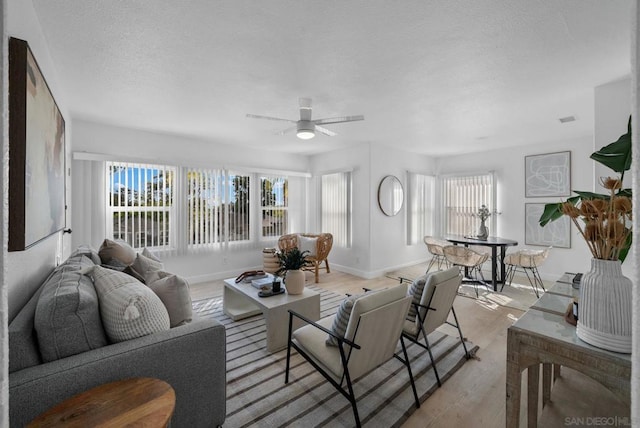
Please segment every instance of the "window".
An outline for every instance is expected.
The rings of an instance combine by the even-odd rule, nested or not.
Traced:
[[[321,224],[323,232],[333,233],[334,245],[349,248],[351,245],[351,172],[341,172],[332,174],[323,175],[321,181]]]
[[[289,192],[290,179],[285,176],[233,171],[222,168],[198,168],[124,162],[107,161],[106,166],[106,210],[107,236],[125,240],[135,248],[152,247],[158,250],[169,250],[180,253],[221,248],[231,244],[236,248],[264,245],[264,241],[271,241],[288,232],[292,214],[296,220],[301,216],[303,201],[295,201],[290,207]],[[294,180],[294,190],[297,184]]]
[[[494,182],[494,173],[474,175],[442,177],[441,182],[441,191],[443,211],[442,217],[443,221],[442,228],[444,234],[461,235],[476,235],[479,224],[478,220],[474,217],[481,205],[486,205],[491,211],[495,213]],[[492,216],[492,227],[495,227],[495,216]]]
[[[415,245],[423,242],[424,236],[433,234],[434,208],[433,188],[434,186],[434,177],[420,174],[408,172],[407,177],[407,240],[407,245]]]
[[[150,247],[169,248],[172,241],[174,211],[173,206],[174,184],[176,172],[175,168],[163,165],[159,165],[113,162],[107,162],[107,192],[108,200],[107,231],[116,239],[123,239],[135,248]]]
[[[260,219],[261,223],[261,238],[272,237],[278,237],[288,232],[288,181],[286,177],[268,176],[260,176],[260,183],[261,213]]]
[[[228,173],[222,170],[187,169],[187,210],[188,248],[194,248],[219,244],[224,242],[245,241],[250,239],[250,177]]]

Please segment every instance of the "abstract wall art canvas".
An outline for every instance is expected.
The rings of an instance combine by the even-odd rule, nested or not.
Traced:
[[[552,246],[558,248],[571,248],[571,243],[570,234],[571,224],[568,216],[564,216],[542,227],[539,224],[539,220],[544,210],[545,203],[525,203],[525,245]]]
[[[66,218],[65,187],[65,122],[37,63],[26,41],[10,37],[9,44],[9,241],[9,251],[20,251],[65,228]]]
[[[571,160],[570,151],[527,156],[525,158],[525,197],[561,197],[570,195]]]

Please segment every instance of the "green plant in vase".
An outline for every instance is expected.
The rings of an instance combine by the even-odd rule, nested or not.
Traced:
[[[570,197],[564,202],[547,205],[538,223],[543,226],[565,215],[569,217],[587,244],[592,254],[591,268],[582,278],[580,288],[579,309],[576,333],[579,338],[592,345],[612,351],[626,353],[631,353],[632,307],[632,282],[622,274],[621,264],[627,256],[632,242],[632,190],[622,188],[625,171],[629,171],[631,164],[631,139],[632,133],[631,118],[629,118],[628,131],[616,141],[593,153],[590,158],[606,166],[620,175],[616,177],[601,178],[600,183],[608,192],[604,194],[579,191],[573,191],[577,196]]]
[[[288,293],[293,295],[302,293],[304,289],[305,275],[302,269],[311,265],[311,262],[306,259],[306,257],[309,251],[301,251],[296,247],[277,253],[277,256],[280,264],[280,268],[276,273],[276,275],[284,275],[284,282]]]

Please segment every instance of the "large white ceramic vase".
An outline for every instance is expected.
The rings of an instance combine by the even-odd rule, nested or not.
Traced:
[[[579,310],[577,328],[577,336],[584,341],[594,346],[615,352],[626,353],[631,353],[632,329],[632,281],[621,273],[621,261],[603,260],[593,258],[591,265],[591,270],[583,275],[580,288]]]
[[[305,280],[305,275],[304,271],[300,270],[288,270],[284,280],[286,289],[288,294],[293,295],[301,294],[304,290]]]

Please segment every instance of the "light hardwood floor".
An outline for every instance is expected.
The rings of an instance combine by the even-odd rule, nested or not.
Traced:
[[[454,303],[464,335],[479,347],[477,358],[469,361],[439,388],[408,420],[403,426],[407,428],[446,427],[505,427],[506,338],[507,328],[524,312],[504,306],[486,305],[475,299],[459,296]],[[563,368],[562,376],[556,383],[552,391],[552,402],[546,406],[539,420],[539,427],[584,426],[595,419],[583,419],[583,425],[579,425],[580,418],[599,417],[629,417],[629,408],[618,400],[601,385],[577,372]],[[385,277],[367,280],[343,273],[334,271],[330,274],[322,273],[319,286],[337,293],[358,293],[364,287],[376,289],[398,283]],[[191,293],[194,300],[221,295],[223,281],[191,285]],[[527,426],[524,420],[526,395],[523,395],[523,405],[521,412],[521,426]],[[443,330],[451,334],[457,333],[446,325]],[[313,282],[313,275],[307,273],[307,282]],[[526,381],[526,376],[523,380],[523,394]]]

